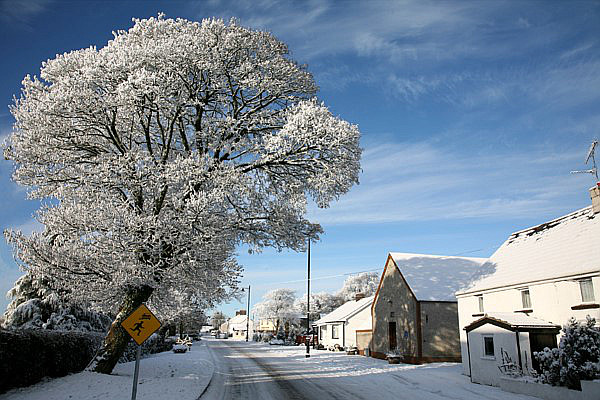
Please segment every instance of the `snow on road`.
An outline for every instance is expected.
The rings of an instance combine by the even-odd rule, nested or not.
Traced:
[[[139,382],[137,394],[137,399],[144,400],[175,399],[180,400],[196,400],[207,386],[213,373],[214,367],[211,357],[204,342],[195,342],[190,351],[182,354],[167,352],[153,355],[140,361]],[[131,394],[135,361],[116,365],[112,375],[107,375],[90,372],[83,372],[42,382],[26,388],[15,389],[0,395],[1,400],[63,400],[67,399],[88,400],[102,400],[131,399]]]
[[[440,399],[469,400],[540,400],[535,398],[504,392],[497,388],[469,383],[469,378],[462,375],[460,364],[442,363],[419,365],[389,365],[386,361],[360,356],[350,356],[343,353],[311,350],[311,358],[305,358],[305,348],[277,346],[228,340],[215,340],[207,339],[193,345],[191,353],[177,354],[169,352],[154,355],[141,361],[138,400],[174,399],[178,400],[281,399],[299,400],[310,399],[370,400],[379,399],[436,400]],[[117,365],[113,376],[84,372],[46,381],[26,388],[12,390],[0,396],[0,400],[61,400],[68,399],[89,400],[130,399],[134,362]]]
[[[442,363],[419,365],[389,365],[386,361],[360,356],[350,356],[343,353],[311,350],[311,358],[305,358],[305,348],[262,345],[260,344],[222,340],[207,342],[217,364],[214,377],[201,400],[236,399],[361,399],[367,400],[380,399],[394,399],[429,400],[444,399],[477,400],[481,399],[498,400],[518,399],[540,400],[535,398],[504,392],[497,388],[469,383],[469,378],[462,375],[460,364]]]

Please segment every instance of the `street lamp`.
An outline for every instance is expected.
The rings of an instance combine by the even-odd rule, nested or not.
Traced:
[[[310,332],[310,246],[311,240],[309,236],[308,241],[308,245],[307,268],[307,335],[305,336],[306,348],[306,358],[310,358],[310,342],[309,338]]]
[[[247,323],[246,338],[246,342],[250,341],[249,340],[249,317],[250,299],[250,284],[248,287],[247,310]]]

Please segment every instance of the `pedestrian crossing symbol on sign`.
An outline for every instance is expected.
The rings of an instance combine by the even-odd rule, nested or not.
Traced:
[[[134,340],[139,345],[140,345],[151,336],[154,332],[160,328],[161,323],[146,306],[145,304],[142,304],[125,319],[121,324],[121,325]]]

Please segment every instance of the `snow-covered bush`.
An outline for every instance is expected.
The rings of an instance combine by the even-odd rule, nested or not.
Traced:
[[[4,320],[1,326],[6,329],[44,329],[66,331],[101,332],[106,332],[111,321],[109,317],[103,314],[92,311],[82,305],[72,305],[65,302],[63,296],[66,290],[59,291],[50,288],[47,282],[40,278],[34,278],[29,272],[16,281],[14,287],[6,294],[13,298],[4,315]]]
[[[540,364],[539,381],[554,385],[566,386],[572,389],[581,390],[580,381],[600,378],[600,327],[596,326],[596,320],[588,315],[585,322],[578,322],[572,317],[563,328],[563,335],[560,341],[559,348],[550,349],[546,348],[541,352],[535,352],[534,355]]]

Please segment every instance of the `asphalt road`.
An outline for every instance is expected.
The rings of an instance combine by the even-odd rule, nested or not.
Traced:
[[[274,399],[306,400],[311,399],[337,399],[342,400],[365,399],[343,389],[332,387],[330,383],[320,382],[310,377],[319,371],[312,370],[309,365],[292,361],[281,357],[274,357],[259,351],[256,347],[243,342],[226,340],[207,340],[205,341],[214,360],[215,368],[213,379],[200,399],[204,400],[231,399],[259,399],[263,400]]]

